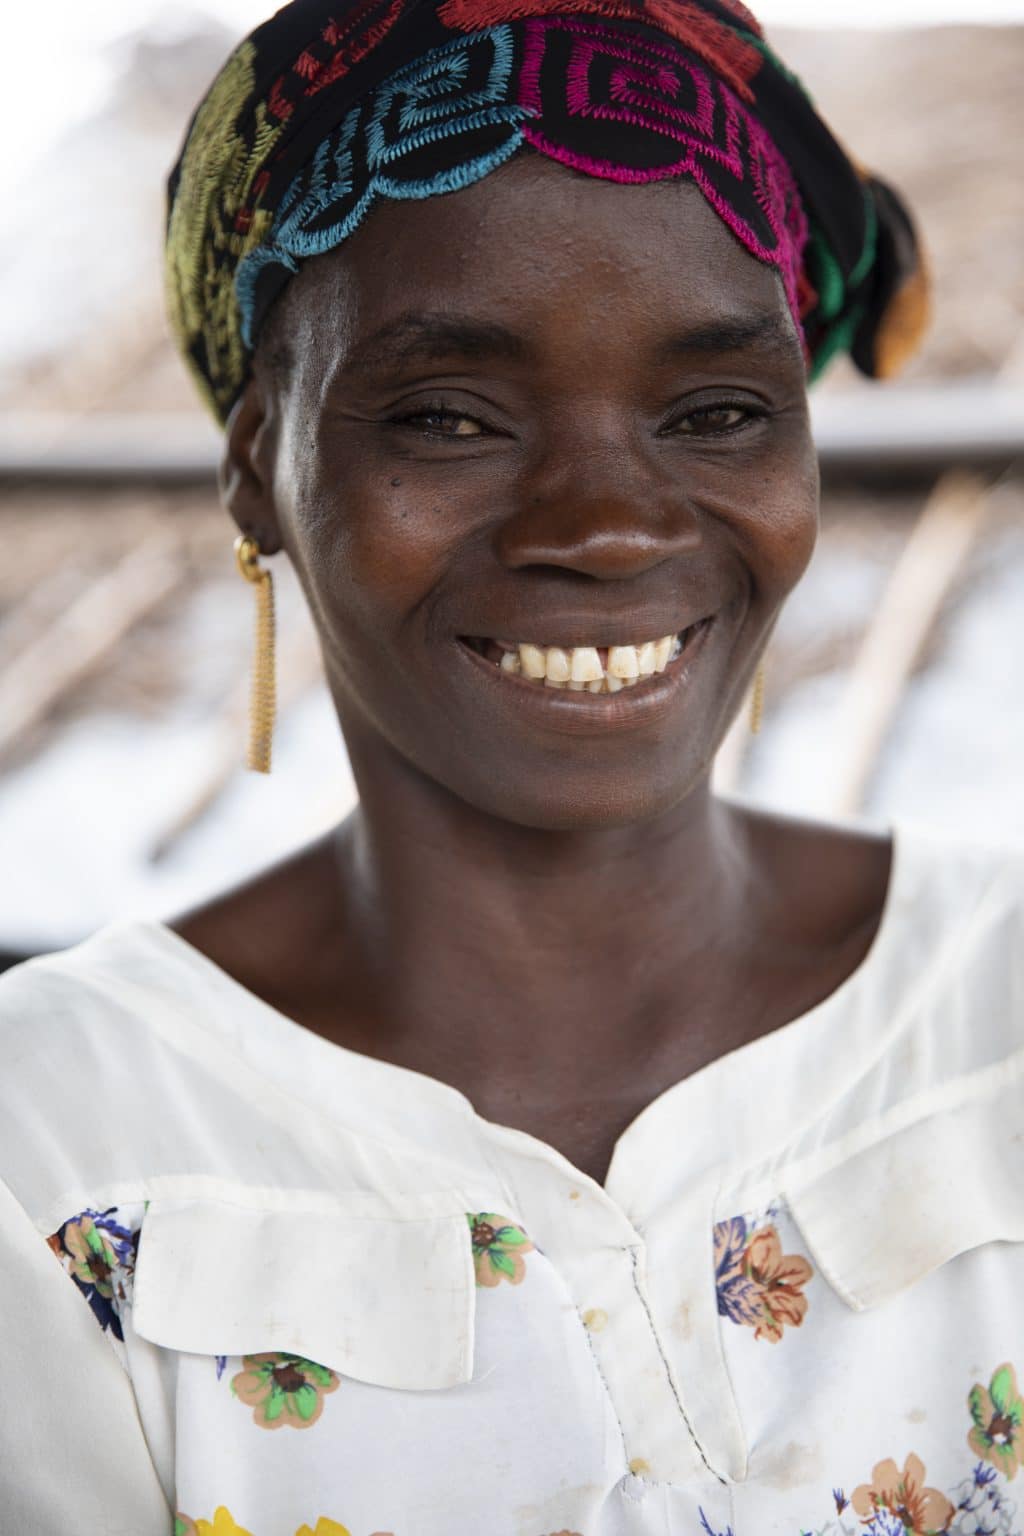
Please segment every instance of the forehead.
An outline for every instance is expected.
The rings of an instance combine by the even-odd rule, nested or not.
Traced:
[[[629,186],[581,174],[528,151],[468,188],[419,201],[379,203],[343,245],[308,262],[294,283],[288,309],[297,321],[315,318],[319,347],[341,364],[368,339],[414,312],[471,314],[522,337],[525,347],[561,346],[593,353],[613,346],[655,350],[661,337],[687,329],[711,338],[717,326],[734,336],[761,325],[797,353],[799,346],[779,274],[744,248],[693,184],[681,178]]]

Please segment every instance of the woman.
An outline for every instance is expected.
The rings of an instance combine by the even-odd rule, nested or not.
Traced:
[[[844,348],[869,375],[891,373],[920,332],[925,296],[912,228],[896,194],[852,166],[737,0],[360,0],[295,0],[235,51],[197,112],[172,182],[167,254],[172,324],[206,398],[226,428],[222,488],[250,575],[285,550],[310,602],[361,803],[316,845],[172,923],[124,922],[8,973],[0,987],[3,1026],[4,1530],[275,1536],[677,1536],[1014,1532],[1024,1413],[1015,1371],[1024,1354],[1021,857],[897,826],[886,833],[782,817],[712,795],[710,765],[816,541],[819,489],[806,405],[807,379]]]

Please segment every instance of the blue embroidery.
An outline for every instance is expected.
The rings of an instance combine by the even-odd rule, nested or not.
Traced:
[[[301,259],[333,250],[353,232],[377,199],[421,199],[467,187],[507,160],[525,143],[520,125],[534,110],[508,102],[514,56],[512,30],[506,26],[497,26],[452,41],[397,71],[352,111],[320,145],[309,166],[293,180],[279,206],[267,241],[241,261],[234,281],[244,346],[252,348],[258,276],[268,267],[279,266],[294,274]],[[450,140],[455,162],[427,177],[401,177],[401,168],[419,149]],[[488,127],[506,129],[505,140],[486,152],[458,159],[459,140]],[[470,90],[466,81],[484,72],[484,83]]]

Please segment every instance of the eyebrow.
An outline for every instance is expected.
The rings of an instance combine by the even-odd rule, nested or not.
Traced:
[[[458,357],[480,361],[499,360],[521,362],[529,360],[532,350],[524,338],[502,325],[459,314],[405,312],[358,342],[345,359],[341,371],[347,374],[366,374],[384,367],[398,369],[414,363],[433,362]],[[722,318],[666,336],[654,350],[657,364],[678,361],[691,356],[709,356],[750,349],[791,352],[797,344],[795,333],[778,313],[766,312]]]
[[[775,312],[761,312],[720,318],[698,327],[678,332],[664,339],[655,350],[658,362],[669,362],[695,355],[714,355],[753,349],[770,352],[791,353],[798,348],[798,338],[787,318]]]
[[[345,372],[366,373],[383,366],[397,368],[416,362],[437,361],[457,356],[479,360],[501,359],[508,361],[523,361],[531,351],[524,339],[502,325],[460,315],[405,312],[359,342],[346,357],[343,367]]]

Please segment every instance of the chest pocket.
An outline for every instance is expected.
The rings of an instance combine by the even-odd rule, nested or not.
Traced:
[[[152,1200],[143,1219],[134,1286],[133,1325],[138,1336],[170,1350],[211,1355],[240,1355],[279,1351],[309,1359],[356,1380],[404,1390],[443,1389],[472,1379],[475,1293],[470,1232],[461,1195],[454,1190],[391,1201],[375,1195],[290,1197],[287,1203],[261,1198]]]
[[[888,1301],[957,1256],[990,1242],[1024,1243],[1024,1090],[1017,1060],[988,1070],[980,1092],[967,1103],[942,1109],[898,1129],[811,1181],[785,1190],[788,1206],[822,1275],[850,1307],[860,1312]]]

